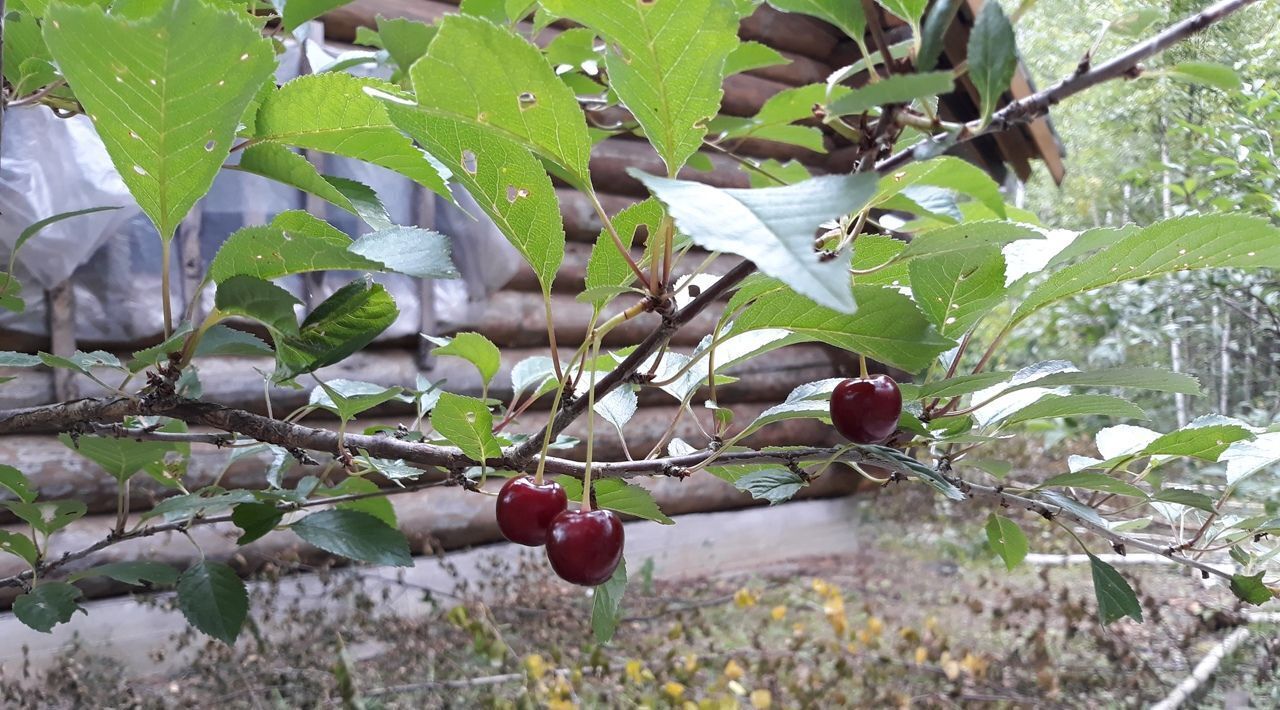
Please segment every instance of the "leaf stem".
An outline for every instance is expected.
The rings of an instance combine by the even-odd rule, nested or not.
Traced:
[[[611,219],[605,210],[595,190],[592,188],[585,191],[596,212],[620,253],[624,258],[634,274],[650,293],[654,292],[655,284],[650,283],[646,276],[630,253],[629,249],[623,243]]]
[[[173,331],[173,322],[170,290],[171,252],[171,239],[162,239],[162,258],[161,281],[164,335],[165,339],[169,338]]]

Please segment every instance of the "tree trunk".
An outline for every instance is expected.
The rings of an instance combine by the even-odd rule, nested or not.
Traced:
[[[1232,325],[1230,311],[1224,309],[1219,346],[1220,361],[1219,384],[1219,412],[1224,415],[1228,415],[1230,411],[1231,356],[1230,349],[1231,329]]]
[[[1170,360],[1171,368],[1175,373],[1182,372],[1182,339],[1173,309],[1171,305],[1166,312],[1171,325],[1170,348]],[[1186,396],[1181,393],[1174,393],[1177,424],[1180,428],[1186,425],[1188,421],[1186,401]]]

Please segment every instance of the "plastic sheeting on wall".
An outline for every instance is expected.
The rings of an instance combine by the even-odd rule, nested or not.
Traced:
[[[23,284],[26,313],[0,312],[0,328],[37,335],[49,333],[43,291],[70,279],[75,297],[77,340],[99,343],[128,343],[156,337],[162,330],[160,299],[161,246],[156,231],[131,198],[87,117],[59,118],[42,106],[6,111],[0,166],[0,250],[6,258],[21,231],[32,223],[60,212],[116,204],[122,209],[83,216],[50,225],[21,249],[15,274]],[[325,155],[313,155],[322,172],[358,180],[376,190],[394,222],[434,229],[450,237],[461,280],[432,282],[434,316],[441,329],[464,327],[478,317],[487,296],[510,280],[518,268],[519,255],[465,192],[455,188],[454,195],[462,210],[391,171],[356,161]],[[241,227],[269,222],[278,212],[309,207],[305,193],[267,179],[233,170],[220,171],[209,194],[196,205],[183,228],[196,230],[205,267],[227,236]],[[419,332],[422,321],[422,282],[402,275],[377,275],[397,301],[401,315],[382,337],[401,337]],[[340,273],[294,276],[278,282],[313,307],[355,275]],[[369,230],[358,218],[328,203],[313,201],[312,210],[353,237]],[[175,244],[170,294],[175,305],[188,303],[193,294],[184,293]],[[296,76],[301,57],[296,43],[282,56],[278,81]],[[321,45],[307,41],[307,61],[314,67],[334,59]],[[210,287],[201,295],[210,306],[213,293]]]

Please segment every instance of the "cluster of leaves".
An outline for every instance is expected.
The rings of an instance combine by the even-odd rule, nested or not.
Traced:
[[[15,90],[43,85],[42,101],[89,115],[126,185],[166,243],[231,155],[240,169],[298,188],[360,217],[371,230],[356,240],[305,212],[289,211],[229,236],[209,266],[215,307],[202,322],[178,322],[164,342],[124,362],[109,353],[5,355],[5,365],[64,367],[93,378],[116,370],[121,393],[145,369],[183,395],[198,396],[200,358],[213,355],[273,355],[272,381],[290,385],[365,348],[398,317],[396,302],[371,275],[390,271],[428,279],[456,277],[445,235],[392,222],[372,189],[319,171],[295,149],[335,154],[393,170],[450,200],[449,182],[462,186],[531,265],[547,298],[564,255],[564,234],[552,174],[598,203],[588,162],[594,143],[616,133],[643,135],[664,163],[666,176],[632,171],[653,198],[611,217],[591,253],[582,295],[600,313],[616,299],[644,295],[636,307],[677,306],[690,288],[658,278],[693,249],[743,257],[759,271],[736,287],[715,330],[689,355],[662,349],[642,364],[653,380],[625,383],[594,402],[594,412],[624,434],[643,386],[659,389],[690,410],[702,384],[730,385],[729,367],[786,345],[818,341],[917,375],[901,387],[908,404],[892,447],[850,447],[793,458],[791,466],[733,463],[744,439],[765,426],[796,417],[825,420],[834,379],[806,384],[744,426],[711,399],[714,428],[703,447],[665,441],[669,455],[706,454],[689,472],[704,469],[773,504],[788,499],[837,459],[855,454],[963,500],[953,469],[969,467],[1092,528],[1113,533],[1140,527],[1144,518],[1109,519],[1146,508],[1204,525],[1200,540],[1227,545],[1245,572],[1233,577],[1233,590],[1255,604],[1271,596],[1260,571],[1271,554],[1248,548],[1276,525],[1269,509],[1242,521],[1220,513],[1242,479],[1280,460],[1279,433],[1215,418],[1164,435],[1123,425],[1098,433],[1102,460],[1073,461],[1070,472],[1030,488],[970,452],[1036,421],[1097,416],[1142,421],[1144,411],[1112,390],[1199,394],[1198,382],[1147,366],[1079,372],[1070,362],[1041,362],[1016,371],[987,371],[988,355],[973,361],[976,325],[995,312],[1005,316],[987,354],[1041,309],[1096,290],[1192,269],[1280,266],[1280,232],[1260,219],[1194,213],[1142,227],[1051,232],[1005,202],[990,176],[958,158],[925,154],[899,171],[810,177],[802,165],[746,162],[755,188],[723,189],[676,177],[706,143],[723,150],[748,137],[823,150],[827,133],[858,139],[914,141],[913,131],[943,131],[935,151],[986,129],[1018,66],[1014,27],[997,2],[985,3],[974,23],[963,68],[938,68],[942,42],[957,3],[880,2],[913,30],[910,40],[836,72],[830,81],[779,93],[750,118],[717,116],[725,76],[784,60],[737,38],[738,23],[757,6],[750,0],[471,2],[436,24],[384,19],[360,38],[390,70],[390,82],[326,70],[275,86],[276,50],[255,7],[190,0],[93,5],[19,2],[12,10],[24,39],[6,44],[5,72]],[[500,361],[497,348],[478,333],[459,333],[436,351],[473,362],[487,388],[480,399],[451,393],[425,380],[412,389],[320,380],[306,410],[328,410],[342,422],[335,461],[348,475],[336,486],[310,475],[289,486],[282,474],[296,452],[263,443],[273,459],[265,490],[186,489],[182,484],[183,442],[83,435],[66,441],[121,481],[146,472],[179,492],[151,510],[117,537],[139,536],[224,516],[243,530],[241,545],[283,526],[325,552],[375,564],[411,565],[408,544],[370,475],[417,486],[438,474],[342,445],[347,425],[360,414],[395,399],[414,406],[417,418],[397,436],[409,442],[446,446],[469,462],[469,486],[529,435],[502,433],[502,427],[540,396],[583,393],[633,351],[599,351],[599,337],[617,318],[601,322],[567,363],[536,357],[515,365],[510,404],[486,397]],[[200,630],[231,642],[246,618],[245,588],[225,564],[204,560],[179,575],[143,561],[83,571],[129,583],[176,584],[181,608]],[[84,513],[83,505],[35,500],[30,482],[14,468],[0,481],[19,499],[0,502],[33,527],[31,536],[5,532],[4,547],[30,563],[33,581],[46,561],[49,536]],[[69,581],[39,578],[14,605],[21,619],[45,630],[75,613],[80,592]],[[298,320],[298,300],[273,279],[328,269],[362,273]],[[1167,483],[1156,469],[1173,459],[1223,462],[1228,478],[1220,499]],[[593,490],[598,506],[670,523],[643,487],[604,479]],[[861,44],[866,23],[862,2],[773,2],[772,6],[829,20]],[[1113,568],[1091,557],[1103,619],[1141,615],[1132,591]],[[938,97],[954,91],[959,80],[975,86],[981,111],[965,125],[938,120]],[[596,630],[606,638],[616,620],[626,567],[596,595]],[[1012,565],[1027,547],[1016,524],[993,517],[991,542]],[[290,30],[333,6],[332,2],[290,2],[279,21]],[[181,421],[126,421],[128,431],[181,433]],[[558,18],[576,24],[540,49],[531,38]],[[622,112],[618,125],[594,127],[581,105]],[[271,342],[228,327],[228,318],[258,322]],[[627,251],[643,226],[649,237],[639,263]],[[1099,508],[1114,496],[1133,501],[1117,510]],[[593,492],[565,477],[571,495]],[[1103,493],[1090,507],[1075,495]]]

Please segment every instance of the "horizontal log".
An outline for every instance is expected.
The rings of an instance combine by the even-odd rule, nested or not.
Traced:
[[[66,566],[63,574],[110,562],[145,560],[186,568],[202,554],[208,559],[228,562],[244,575],[267,569],[286,572],[301,565],[327,565],[336,560],[305,544],[289,531],[274,532],[241,548],[234,543],[242,531],[228,523],[192,527],[188,541],[183,533],[166,533],[121,543]],[[443,551],[502,541],[493,514],[494,498],[453,488],[446,488],[403,494],[390,499],[414,555],[433,555]],[[652,492],[660,507],[669,515],[739,509],[764,504],[709,474],[700,474],[685,480],[667,479],[639,482]],[[48,552],[50,558],[91,545],[107,535],[115,522],[113,516],[90,516],[73,523],[53,537]],[[843,468],[831,470],[796,495],[797,500],[845,496],[858,490],[862,479]],[[96,598],[127,593],[130,588],[97,576],[78,582],[88,597]],[[15,556],[0,557],[0,576],[8,576],[23,571]],[[20,589],[0,588],[0,609],[8,609]],[[493,480],[488,487],[491,493],[500,483]]]
[[[579,191],[567,188],[556,188],[556,194],[564,224],[567,240],[588,243],[594,243],[602,230],[603,226],[590,200]],[[604,193],[597,195],[608,215],[615,215],[627,207],[639,201],[637,197]]]
[[[758,41],[780,50],[792,52],[824,62],[844,35],[834,27],[826,23],[804,15],[780,12],[766,4],[761,4],[752,15],[744,19],[739,29],[739,38]]]

